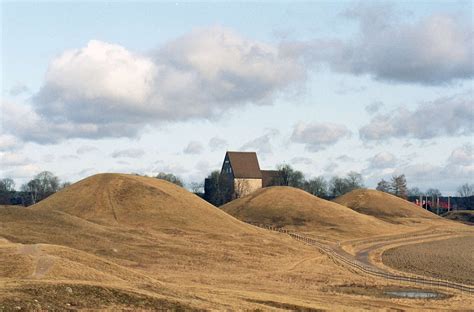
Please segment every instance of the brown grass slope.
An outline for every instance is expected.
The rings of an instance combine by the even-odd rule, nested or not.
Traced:
[[[474,235],[469,236],[457,237],[437,240],[405,245],[389,249],[383,253],[383,263],[396,269],[422,275],[474,285]]]
[[[407,224],[425,222],[442,222],[442,219],[434,214],[414,204],[395,196],[381,191],[365,189],[359,189],[350,192],[335,199],[334,202],[352,209],[360,213],[367,215],[372,216],[384,221],[397,224]]]
[[[13,243],[6,241],[0,241],[0,277],[7,278],[33,279],[38,280],[70,280],[111,282],[145,283],[160,285],[158,281],[136,271],[128,269],[103,258],[79,250],[57,245],[41,244],[23,244]]]
[[[380,296],[380,286],[387,283],[357,274],[337,265],[329,258],[312,247],[295,241],[288,236],[263,230],[241,222],[178,187],[163,181],[126,175],[103,174],[85,179],[30,208],[13,207],[0,209],[0,310],[8,311],[20,308],[27,311],[56,310],[147,310],[151,311],[201,308],[212,310],[264,310],[285,309],[309,311],[319,309],[330,310],[371,309],[375,310],[420,307],[410,301],[396,300]],[[445,309],[470,307],[472,301],[446,300],[441,303]],[[348,228],[347,233],[336,224],[333,228],[326,224],[328,232],[349,235],[351,226],[348,218],[343,220]],[[346,291],[345,285],[355,285],[365,291],[360,297]],[[342,207],[351,214],[382,225],[386,223]],[[369,222],[351,228],[358,234],[371,227]],[[299,191],[290,201],[305,199]],[[423,307],[432,308],[440,304],[427,302]],[[332,220],[329,212],[325,222]]]
[[[299,189],[288,187],[271,187],[261,189],[247,196],[233,201],[221,207],[226,212],[243,221],[259,223],[301,231],[323,237],[332,238],[347,238],[362,237],[380,234],[385,234],[398,230],[394,226],[370,216],[359,213],[338,204],[321,199]]]
[[[140,228],[169,229],[178,228],[182,230],[193,230],[209,232],[221,232],[239,231],[249,229],[245,225],[224,213],[195,195],[180,187],[166,181],[153,178],[122,174],[98,174],[85,179],[51,196],[35,205],[31,209],[41,211],[58,211],[100,224],[109,225],[128,225]]]
[[[122,266],[98,256],[75,249],[62,246],[43,244],[28,244],[12,243],[0,237],[0,311],[19,310],[67,310],[68,305],[80,308],[109,308],[114,307],[120,310],[152,303],[157,307],[167,307],[171,309],[181,306],[179,298],[184,295],[148,275]]]
[[[175,298],[187,305],[189,300],[197,307],[226,307],[239,306],[248,294],[247,288],[239,290],[239,285],[250,285],[249,276],[267,275],[279,268],[284,263],[291,267],[301,257],[314,256],[314,252],[310,247],[295,246],[291,238],[257,228],[241,222],[183,189],[164,181],[127,175],[101,174],[83,180],[29,208],[7,207],[0,210],[0,301],[16,303],[12,298],[21,297],[30,302],[40,298],[47,285],[65,290],[60,284],[87,285],[87,296],[81,302],[86,302],[105,287],[107,292],[117,292],[124,287],[136,293],[147,293],[148,298],[160,298],[164,296],[174,302]],[[228,289],[229,293],[218,296],[207,294]],[[42,298],[51,305],[54,298]],[[242,291],[242,295],[231,295],[234,291]],[[301,296],[284,299],[292,302]],[[261,285],[259,281],[253,288],[258,289]],[[260,297],[257,292],[250,297]],[[31,298],[31,292],[37,294]]]

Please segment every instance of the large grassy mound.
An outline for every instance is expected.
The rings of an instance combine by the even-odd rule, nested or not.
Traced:
[[[120,224],[133,226],[141,228],[193,230],[209,232],[232,232],[246,230],[248,227],[195,195],[180,187],[166,181],[153,178],[121,174],[98,174],[85,179],[47,198],[30,209],[38,211],[57,211],[86,220],[101,224],[112,225]]]
[[[414,204],[393,195],[380,191],[365,189],[359,189],[348,193],[335,199],[334,202],[352,209],[360,213],[378,218],[378,219],[392,223],[403,224],[418,223],[426,221],[442,221],[442,219],[434,214]]]
[[[256,289],[262,286],[261,279],[283,267],[290,267],[302,257],[324,257],[303,244],[296,244],[290,237],[245,224],[183,189],[165,181],[123,174],[99,174],[83,180],[30,207],[1,207],[0,212],[0,309],[12,310],[19,306],[26,310],[41,309],[35,305],[40,304],[43,309],[68,308],[67,304],[79,308],[140,309],[143,302],[149,302],[145,308],[173,307],[180,304],[201,308],[223,309],[242,305],[250,309],[259,305],[241,298],[249,296],[259,298],[259,289],[248,295],[249,285]]]
[[[101,174],[81,181],[30,208],[4,207],[0,209],[0,310],[22,310],[29,311],[52,310],[76,310],[141,311],[202,309],[207,310],[345,310],[357,308],[368,310],[411,308],[409,302],[394,303],[391,299],[346,294],[344,285],[370,285],[366,294],[374,296],[379,283],[336,264],[331,259],[311,246],[296,241],[286,235],[268,231],[246,224],[210,205],[183,189],[164,181],[127,175]],[[279,214],[292,209],[301,211],[288,218],[298,228],[329,237],[350,237],[368,235],[389,229],[401,229],[401,225],[392,225],[330,202],[323,201],[301,191],[285,188],[280,193],[277,188],[257,203],[271,207],[281,207]],[[460,299],[453,302],[442,302],[446,308],[464,308],[472,306],[469,301],[459,306]],[[317,212],[309,219],[312,210]]]
[[[350,238],[389,233],[397,230],[394,226],[370,216],[365,215],[333,202],[327,201],[314,196],[302,190],[290,187],[272,187],[261,189],[245,197],[233,201],[220,208],[239,219],[248,222],[259,223],[301,231],[329,238]]]

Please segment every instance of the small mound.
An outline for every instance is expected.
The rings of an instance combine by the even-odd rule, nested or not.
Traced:
[[[227,232],[242,228],[246,226],[195,195],[176,185],[163,180],[153,178],[122,174],[98,174],[80,181],[53,195],[30,208],[34,210],[49,211],[59,211],[90,221],[101,224],[120,224],[159,229],[179,228],[183,230],[212,231]]]
[[[4,292],[0,292],[0,305],[1,311],[192,311],[197,310],[197,308],[181,302],[180,298],[152,294],[148,291],[139,289],[131,289],[125,285],[109,284],[104,283],[100,284],[66,281],[54,283],[47,281],[28,280],[4,287]]]
[[[348,207],[360,213],[376,217],[377,218],[392,223],[404,223],[414,220],[412,219],[431,220],[442,220],[438,216],[414,204],[395,196],[381,191],[365,189],[357,189],[339,197],[333,201],[339,204]]]
[[[474,211],[472,210],[461,210],[459,211],[450,211],[441,216],[443,216],[443,217],[451,220],[460,222],[465,223],[470,225],[474,225]]]
[[[385,234],[394,230],[393,226],[370,216],[361,214],[338,204],[318,198],[302,190],[290,187],[277,186],[261,189],[245,197],[233,201],[221,207],[226,212],[243,221],[264,224],[313,233],[316,235],[336,238],[364,237],[370,235]]]

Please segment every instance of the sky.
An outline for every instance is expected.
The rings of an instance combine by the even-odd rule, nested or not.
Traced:
[[[41,171],[49,170],[65,181],[74,182],[102,171],[154,175],[160,172],[175,173],[187,183],[200,182],[213,170],[219,170],[227,150],[257,151],[261,169],[272,169],[284,163],[302,171],[307,178],[343,176],[352,171],[360,172],[367,187],[374,188],[381,179],[389,180],[393,175],[405,174],[409,187],[437,188],[445,195],[454,195],[459,185],[474,181],[474,93],[473,3],[469,1],[341,1],[177,2],[1,1],[1,60],[0,177],[14,178],[17,188]]]

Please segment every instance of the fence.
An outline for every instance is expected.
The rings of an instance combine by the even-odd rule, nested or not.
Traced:
[[[263,224],[248,222],[249,224],[274,231],[287,234],[294,239],[308,244],[314,246],[336,261],[352,268],[363,272],[370,275],[396,281],[412,283],[422,285],[428,285],[432,287],[454,289],[472,295],[474,294],[474,286],[469,286],[458,283],[432,278],[427,278],[415,276],[399,275],[381,271],[375,268],[354,260],[348,258],[342,255],[331,248],[321,243],[316,240],[297,233],[280,228]]]

